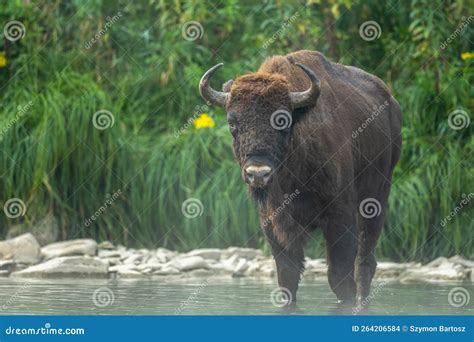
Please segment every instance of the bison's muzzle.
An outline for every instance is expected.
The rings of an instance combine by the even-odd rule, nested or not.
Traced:
[[[271,178],[273,167],[268,164],[270,163],[263,163],[259,161],[252,158],[244,165],[243,170],[243,175],[245,182],[254,188],[264,188],[269,182]]]

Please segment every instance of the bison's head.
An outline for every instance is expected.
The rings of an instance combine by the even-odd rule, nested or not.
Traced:
[[[222,93],[211,88],[209,82],[214,72],[223,65],[221,63],[208,70],[201,79],[200,86],[200,93],[207,103],[221,106],[226,108],[229,128],[233,138],[234,153],[240,164],[244,180],[250,187],[255,196],[264,191],[271,183],[275,173],[285,158],[292,130],[293,117],[296,109],[314,104],[319,94],[319,81],[313,72],[304,65],[297,64],[308,76],[311,81],[311,85],[308,90],[301,92],[291,92],[286,78],[282,75],[259,72],[242,76],[225,84]]]

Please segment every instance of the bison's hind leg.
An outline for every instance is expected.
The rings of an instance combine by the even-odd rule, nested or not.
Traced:
[[[349,219],[340,218],[336,219],[328,220],[327,226],[323,230],[326,242],[327,259],[328,267],[328,280],[331,288],[340,302],[345,305],[350,305],[354,304],[356,295],[356,285],[354,279],[354,267],[357,250],[357,227],[355,223],[355,219]]]
[[[368,304],[366,300],[370,293],[371,284],[375,273],[377,264],[375,254],[376,245],[381,232],[387,207],[388,196],[390,191],[390,182],[384,178],[382,190],[376,194],[369,194],[360,200],[361,205],[359,207],[358,219],[359,233],[359,240],[357,256],[355,266],[355,276],[357,287],[357,298],[359,303]],[[369,209],[369,202],[372,202],[372,209]],[[364,203],[368,204],[364,209]],[[371,212],[363,212],[368,209]]]

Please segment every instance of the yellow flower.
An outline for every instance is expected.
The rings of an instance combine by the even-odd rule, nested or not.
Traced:
[[[0,52],[0,68],[4,68],[7,64],[7,60],[5,52]]]
[[[474,52],[463,52],[461,55],[461,59],[464,60],[466,60],[474,58]]]
[[[212,117],[207,114],[209,113],[202,113],[199,117],[195,119],[193,123],[195,128],[198,129],[207,128],[211,128],[215,127],[215,122]]]

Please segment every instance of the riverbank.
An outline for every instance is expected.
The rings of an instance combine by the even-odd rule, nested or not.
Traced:
[[[151,249],[133,249],[122,246],[116,246],[109,242],[98,243],[90,239],[81,239],[58,242],[41,247],[33,234],[27,233],[14,238],[0,242],[0,276],[6,277],[29,278],[92,278],[115,279],[178,277],[275,277],[275,264],[272,257],[264,255],[261,250],[248,248],[231,247],[224,249],[209,248],[193,250],[186,253],[180,253],[163,248]],[[402,283],[417,282],[474,282],[474,261],[465,259],[459,256],[454,256],[449,258],[441,257],[425,264],[415,262],[399,263],[379,261],[375,278],[380,279],[398,281]],[[324,259],[313,259],[307,258],[304,278],[326,278],[327,265]]]

